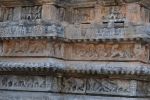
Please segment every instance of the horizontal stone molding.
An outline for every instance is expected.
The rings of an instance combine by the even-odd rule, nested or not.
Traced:
[[[109,44],[100,43],[98,44],[80,43],[75,43],[77,44],[71,43],[65,43],[48,41],[44,41],[22,40],[13,40],[11,41],[4,41],[0,43],[0,56],[2,57],[9,56],[14,57],[12,56],[23,57],[38,57],[36,56],[45,57],[51,57],[60,58],[66,60],[89,60],[106,61],[104,60],[113,61],[137,61],[148,62],[149,58],[149,49],[147,46],[140,43],[131,43],[117,44],[119,43]]]
[[[143,97],[150,96],[149,91],[150,86],[150,82],[146,82],[134,80],[113,79],[101,78],[81,78],[69,77],[65,77],[41,76],[29,76],[25,75],[21,76],[17,75],[0,75],[0,90],[11,90],[28,91],[53,92],[58,93],[62,92],[61,93],[79,94],[83,94],[100,95],[107,95],[122,96]]]
[[[73,73],[73,74],[77,73],[93,75],[95,74],[106,75],[118,75],[118,78],[120,74],[121,75],[138,76],[134,78],[144,79],[145,81],[145,77],[148,80],[147,78],[150,76],[150,68],[148,64],[145,64],[137,62],[97,62],[93,61],[93,62],[88,61],[82,62],[79,61],[77,65],[77,61],[69,61],[57,60],[59,61],[52,59],[54,60],[50,59],[53,61],[46,62],[42,62],[36,63],[38,62],[33,63],[29,62],[28,63],[22,62],[22,64],[20,60],[20,62],[5,62],[1,62],[0,65],[0,71],[3,72],[16,72],[16,73],[21,71],[22,72],[29,72],[30,75],[33,72],[41,72],[41,74],[48,74],[50,71],[51,73],[49,74],[57,73],[67,73],[65,74]],[[129,76],[128,78],[130,78]]]
[[[99,100],[103,99],[101,100],[109,100],[107,99],[116,100],[149,100],[149,97],[145,98],[140,97],[138,98],[119,97],[114,97],[98,96],[94,96],[84,95],[80,95],[74,94],[76,95],[70,94],[64,94],[50,93],[46,93],[30,92],[25,92],[9,91],[0,91],[0,99],[3,100],[7,100],[5,99],[10,100],[15,99],[20,100],[24,99],[35,100],[64,100],[62,99],[69,100],[73,100],[71,99],[80,100],[90,100],[92,99]]]

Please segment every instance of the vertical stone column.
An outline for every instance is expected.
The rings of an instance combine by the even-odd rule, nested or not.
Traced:
[[[100,6],[95,6],[95,22],[100,22],[102,19],[102,7]]]
[[[58,15],[59,12],[57,8],[53,5],[43,5],[42,14],[42,19],[46,21],[53,21],[58,20],[58,19],[59,13]]]
[[[134,22],[140,22],[141,21],[140,14],[140,5],[135,3],[131,3],[133,4],[127,4],[126,7],[126,19],[130,20]]]
[[[14,8],[13,21],[17,21],[21,20],[21,14],[22,8],[20,7],[16,7]]]

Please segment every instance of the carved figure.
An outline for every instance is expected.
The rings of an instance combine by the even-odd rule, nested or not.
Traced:
[[[99,30],[95,29],[95,24],[93,23],[90,24],[90,29],[88,29],[86,30],[86,34],[85,35],[87,39],[94,39],[94,37],[98,31]]]
[[[32,14],[31,7],[26,7],[27,15],[26,13],[26,18],[27,20],[31,20],[32,18]]]
[[[18,35],[22,35],[26,34],[26,27],[23,26],[23,23],[21,23],[20,22],[19,27],[16,28],[16,34]]]
[[[37,22],[37,26],[34,26],[33,29],[33,34],[40,35],[41,34],[45,34],[45,28],[46,27],[42,26],[42,20],[38,19]]]
[[[43,54],[44,50],[45,49],[47,48],[45,42],[41,42],[43,43],[36,41],[31,41],[29,47],[30,48],[29,52],[32,53],[39,53],[41,51]]]
[[[134,57],[140,59],[141,55],[141,45],[142,44],[138,43],[134,45],[133,53],[134,51]]]
[[[33,8],[32,12],[34,16],[35,21],[36,19],[40,19],[41,15],[41,7],[36,6],[34,7]]]
[[[67,91],[78,91],[78,90],[85,91],[85,83],[84,83],[84,80],[79,79],[71,77],[71,78],[66,79],[64,78],[64,83],[63,83],[65,86],[64,86],[65,87],[64,89]],[[69,84],[70,84],[70,85]],[[66,85],[67,85],[67,86]]]
[[[42,77],[34,76],[34,80],[33,87],[37,87],[38,88],[42,87],[42,85],[43,85],[45,81]]]
[[[86,48],[84,47],[82,47],[84,46],[79,44],[75,46],[75,54],[81,57],[83,57],[87,52]]]
[[[54,44],[53,48],[54,46],[54,55],[59,56],[61,55],[61,44],[57,44],[59,43],[55,44]]]
[[[9,10],[8,16],[8,20],[12,21],[13,19],[13,9],[11,7]]]
[[[124,57],[124,53],[123,52],[118,50],[119,46],[119,44],[114,44],[112,48],[111,55],[112,53],[111,57],[112,57],[119,55],[122,59]]]
[[[104,44],[99,44],[97,47],[97,52],[99,57],[106,57],[107,56],[106,49]]]
[[[96,51],[95,53],[96,50],[94,46],[95,45],[90,44],[88,46],[87,44],[87,48],[86,46],[88,52],[88,56],[91,57],[95,56],[94,57],[96,56]]]
[[[111,19],[108,23],[107,29],[108,28],[114,28],[114,21],[112,20]]]
[[[33,88],[34,79],[33,76],[25,76],[24,80],[25,78],[24,83],[24,84],[26,88]]]
[[[15,51],[15,53],[27,53],[28,49],[29,49],[29,45],[30,41],[26,40],[28,41],[20,41],[17,45]]]
[[[12,34],[11,29],[11,27],[7,27],[9,26],[7,24],[9,23],[3,23],[3,26],[1,34],[2,32],[2,36],[6,36],[5,37]]]
[[[6,53],[6,57],[7,56],[14,50],[16,46],[16,42],[14,41],[9,42],[5,41],[3,43],[3,53]]]

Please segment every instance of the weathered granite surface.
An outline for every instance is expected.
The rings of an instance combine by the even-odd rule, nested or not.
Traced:
[[[0,100],[109,100],[150,100],[150,60],[149,56],[150,42],[150,0],[6,0],[0,0]]]

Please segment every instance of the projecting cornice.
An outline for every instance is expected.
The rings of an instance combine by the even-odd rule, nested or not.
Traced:
[[[4,61],[6,62],[0,62],[0,68],[1,74],[6,73],[13,74],[22,74],[26,73],[31,74],[49,75],[50,74],[58,76],[56,75],[63,75],[64,76],[69,75],[77,77],[81,77],[85,75],[86,73],[87,77],[89,75],[93,76],[94,75],[98,75],[94,77],[99,77],[99,74],[101,77],[105,77],[107,76],[111,78],[121,78],[130,79],[147,80],[148,82],[150,75],[150,67],[148,64],[144,64],[139,62],[98,62],[92,61],[94,62],[84,61],[85,62],[79,61],[67,61],[52,59],[48,59],[51,61],[45,62],[47,61],[39,62],[32,62],[32,61],[29,57],[30,61],[28,62],[21,62],[23,59],[18,60],[15,62],[13,62],[13,60],[10,62]],[[36,61],[40,60],[41,59],[36,59]],[[122,77],[123,76],[125,77]]]
[[[96,5],[110,6],[115,5],[122,5],[128,3],[137,3],[141,5],[147,7],[145,8],[149,8],[150,2],[149,0],[83,0],[85,1],[79,0],[80,1],[74,0],[22,0],[24,1],[20,0],[1,0],[0,3],[3,6],[7,7],[22,6],[28,6],[43,5],[48,5],[50,4],[55,5],[61,7],[66,7],[64,8],[70,7],[74,8],[83,7],[94,7]]]

